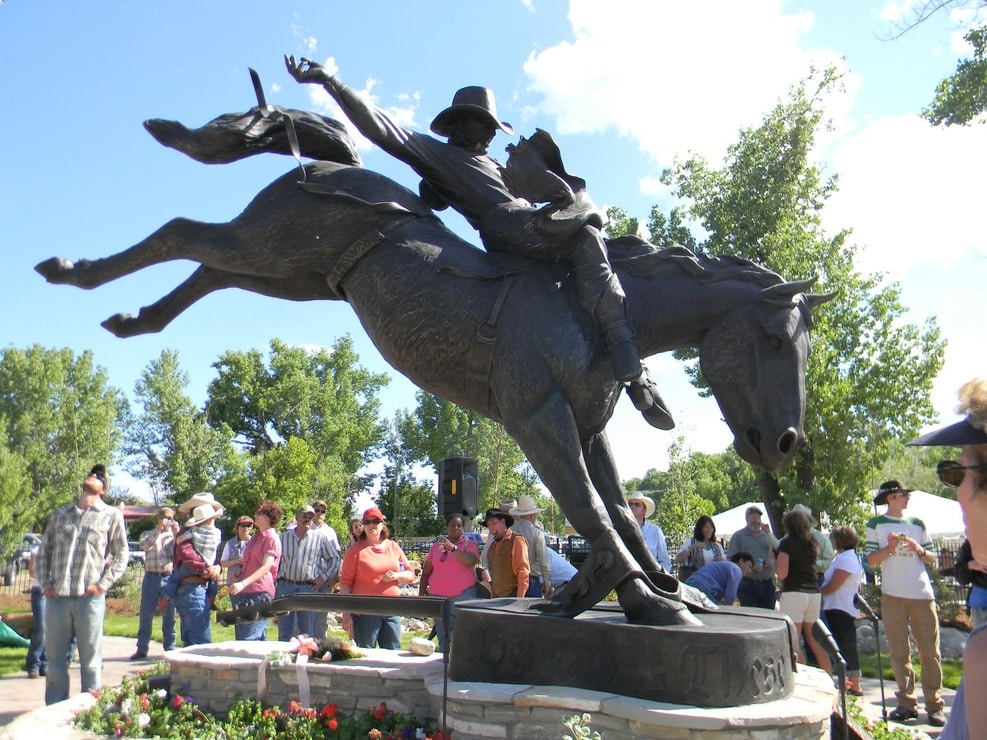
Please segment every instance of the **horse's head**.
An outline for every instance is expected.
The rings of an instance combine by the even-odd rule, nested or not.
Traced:
[[[700,347],[701,368],[734,435],[734,446],[740,456],[750,463],[772,471],[780,470],[790,463],[804,437],[805,395],[805,372],[809,349],[808,331],[811,325],[811,308],[830,299],[833,295],[812,295],[804,293],[815,280],[776,284],[755,294],[754,300],[731,311],[708,331]]]

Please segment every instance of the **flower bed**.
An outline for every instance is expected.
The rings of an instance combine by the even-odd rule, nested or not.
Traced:
[[[285,709],[266,705],[258,700],[236,698],[223,719],[216,717],[198,707],[193,697],[163,689],[153,690],[149,684],[149,672],[125,678],[121,686],[93,692],[96,702],[92,708],[78,715],[75,722],[78,728],[103,736],[173,739],[196,738],[202,740],[213,738],[228,740],[264,740],[278,738],[305,740],[351,740],[359,739],[443,740],[442,733],[435,730],[431,723],[390,711],[384,702],[364,711],[343,715],[335,703],[311,708],[290,700]]]

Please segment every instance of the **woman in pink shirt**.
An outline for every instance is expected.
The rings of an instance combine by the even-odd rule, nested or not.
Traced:
[[[257,508],[254,514],[255,533],[244,547],[239,579],[228,587],[233,608],[240,608],[272,600],[275,593],[275,583],[281,556],[281,542],[275,527],[284,515],[281,508],[275,501],[264,501]],[[236,640],[266,640],[267,618],[234,626]]]
[[[438,538],[427,554],[419,586],[419,595],[446,597],[449,602],[444,607],[443,617],[435,622],[440,648],[446,652],[454,623],[454,601],[475,597],[476,572],[475,567],[479,561],[478,544],[466,537],[462,514],[454,513],[447,518],[446,535]]]
[[[412,583],[415,578],[415,573],[399,545],[391,540],[381,511],[376,507],[365,510],[362,518],[363,530],[359,542],[347,548],[341,568],[339,590],[343,594],[391,596],[400,596],[399,585]],[[400,624],[397,617],[351,614],[354,640],[359,647],[400,650]]]

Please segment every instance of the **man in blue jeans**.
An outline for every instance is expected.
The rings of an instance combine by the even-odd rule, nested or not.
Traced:
[[[130,660],[141,660],[147,658],[151,634],[153,619],[163,595],[162,587],[172,570],[174,553],[174,539],[179,529],[173,508],[163,506],[157,514],[156,527],[141,534],[139,542],[146,555],[144,576],[142,582],[136,652],[131,656]],[[165,652],[176,648],[175,605],[166,598],[162,618],[162,641]]]
[[[58,509],[52,514],[43,536],[36,563],[37,579],[46,598],[46,651],[49,663],[46,678],[45,704],[53,704],[68,699],[70,686],[67,655],[74,632],[78,642],[82,693],[101,688],[102,646],[105,594],[124,574],[130,556],[122,512],[102,502],[108,488],[105,465],[95,465],[83,483],[78,499]]]

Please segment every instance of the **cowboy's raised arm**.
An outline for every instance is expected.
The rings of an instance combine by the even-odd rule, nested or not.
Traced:
[[[336,77],[332,75],[321,65],[304,58],[299,59],[297,63],[294,57],[285,55],[285,65],[290,75],[300,83],[321,84],[339,105],[356,128],[368,139],[392,155],[414,166],[419,157],[405,146],[414,133],[403,128]]]

